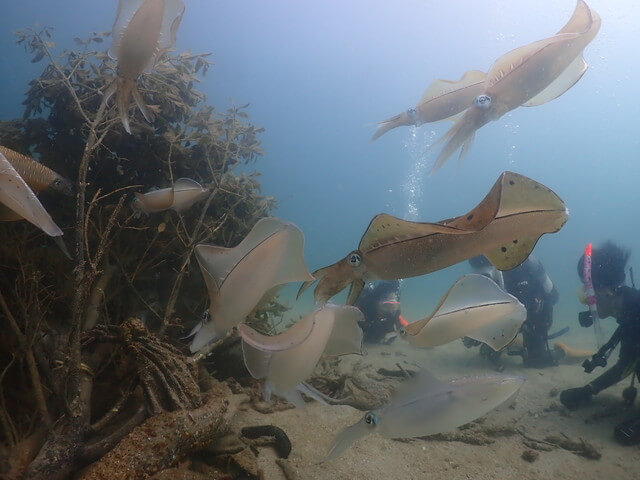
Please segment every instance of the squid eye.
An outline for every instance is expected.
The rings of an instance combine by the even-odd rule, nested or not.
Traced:
[[[490,107],[492,102],[492,98],[488,95],[484,94],[480,94],[482,95],[477,96],[474,101],[474,105],[481,108],[488,108]]]
[[[372,412],[367,412],[364,417],[365,422],[367,425],[371,425],[373,426],[377,425],[378,421],[378,419],[376,414]]]
[[[362,259],[360,254],[357,252],[352,252],[348,257],[348,263],[353,267],[358,267],[361,263]]]

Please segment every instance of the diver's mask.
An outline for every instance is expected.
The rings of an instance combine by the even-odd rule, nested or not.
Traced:
[[[388,300],[382,302],[379,307],[379,313],[383,316],[396,317],[400,312],[400,302],[395,300]]]

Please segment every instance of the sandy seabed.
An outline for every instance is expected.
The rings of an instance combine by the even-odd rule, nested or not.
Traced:
[[[576,440],[582,439],[592,444],[602,455],[599,460],[592,460],[559,448],[538,452],[538,458],[532,462],[525,461],[521,454],[530,448],[524,444],[524,437],[518,433],[492,437],[493,443],[485,445],[473,445],[457,441],[414,439],[407,441],[392,440],[373,435],[357,442],[339,458],[329,462],[320,463],[338,432],[359,420],[364,413],[349,406],[328,406],[309,402],[306,409],[291,409],[264,415],[249,408],[237,414],[232,427],[239,429],[244,426],[272,424],[280,427],[289,435],[293,448],[287,461],[300,479],[428,479],[432,480],[483,479],[561,479],[574,480],[601,479],[605,480],[640,479],[640,446],[626,447],[618,445],[613,437],[613,426],[624,420],[640,413],[640,408],[626,409],[622,403],[621,392],[630,382],[625,380],[596,396],[590,404],[575,412],[569,412],[560,406],[557,391],[570,387],[583,385],[600,373],[600,368],[590,375],[584,373],[580,365],[566,365],[538,370],[522,368],[520,357],[503,356],[505,367],[504,373],[522,375],[527,379],[515,402],[490,413],[482,421],[482,426],[514,425],[531,438],[542,439],[548,436],[567,436]],[[373,374],[381,367],[396,370],[398,363],[405,368],[415,370],[417,365],[427,368],[440,379],[493,372],[491,366],[479,357],[478,349],[466,349],[460,341],[432,349],[414,349],[398,339],[392,346],[368,346],[365,357],[351,356],[343,357],[340,368],[347,371],[357,362],[364,363]],[[270,447],[260,448],[259,463],[266,479],[286,479],[285,475],[275,462],[276,454]],[[613,365],[618,356],[615,351],[608,365]]]

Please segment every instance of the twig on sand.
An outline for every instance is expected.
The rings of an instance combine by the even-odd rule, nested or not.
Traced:
[[[282,469],[283,473],[287,480],[298,480],[299,478],[296,472],[289,461],[284,459],[276,459],[277,465]]]

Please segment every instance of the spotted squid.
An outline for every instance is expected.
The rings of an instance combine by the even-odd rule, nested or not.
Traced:
[[[503,172],[481,202],[467,214],[435,223],[410,222],[387,214],[379,214],[372,219],[357,248],[335,264],[317,270],[312,274],[315,280],[307,281],[299,288],[298,297],[317,280],[314,295],[316,302],[325,302],[348,286],[350,287],[346,303],[354,304],[366,282],[377,280],[393,280],[417,276],[436,271],[483,253],[495,267],[502,270],[514,268],[527,258],[541,235],[558,231],[568,219],[568,211],[564,203],[552,190],[529,178],[512,172]]]

